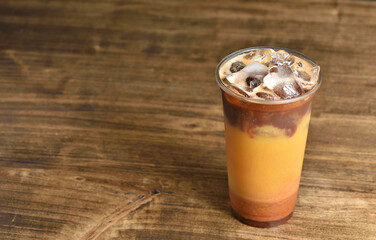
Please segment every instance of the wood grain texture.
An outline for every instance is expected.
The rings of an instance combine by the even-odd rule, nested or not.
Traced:
[[[2,0],[0,7],[0,239],[112,239],[376,239],[376,61],[376,3],[372,1],[270,0],[266,1],[160,1],[142,0],[138,1]],[[273,229],[258,229],[243,225],[231,216],[228,196],[224,141],[223,117],[220,93],[214,79],[214,70],[218,62],[229,53],[239,49],[258,45],[287,47],[301,52],[316,60],[322,66],[323,84],[315,98],[297,206],[289,223]]]

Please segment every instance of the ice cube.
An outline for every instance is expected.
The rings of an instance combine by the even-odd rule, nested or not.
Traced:
[[[304,91],[298,82],[297,82],[291,69],[286,63],[284,65],[272,67],[269,71],[269,74],[265,76],[263,80],[266,87],[273,91],[277,95],[283,99],[287,99],[295,97],[301,95]]]
[[[268,72],[268,68],[263,64],[257,61],[255,61],[244,68],[243,71],[245,71],[249,73],[251,77],[255,77],[257,75],[261,75],[265,76]]]
[[[283,50],[280,50],[272,54],[270,62],[270,66],[277,65],[282,65],[286,64],[289,66],[293,65],[295,61],[295,57],[292,55]]]
[[[311,77],[307,72],[303,71],[296,70],[295,72],[294,70],[294,73],[297,78],[301,78],[304,82],[305,81],[309,82],[311,79]]]
[[[316,83],[318,80],[320,69],[320,67],[319,66],[315,66],[317,67],[313,67],[311,70],[312,74],[311,80],[312,78],[312,81]]]
[[[250,97],[258,99],[273,100],[277,100],[281,98],[272,91],[266,87],[264,83],[261,83],[258,87],[254,88],[252,93],[249,93]]]
[[[317,82],[320,68],[321,67],[317,66],[313,68],[309,70],[308,69],[308,74],[306,71],[294,70],[294,75],[299,84],[303,87],[301,88],[305,90],[303,91],[308,91],[313,88],[316,83]]]
[[[240,71],[229,75],[226,77],[229,83],[230,81],[231,85],[234,85],[240,87],[246,87],[249,85],[246,83],[246,79],[249,77],[249,73],[245,71],[243,71],[244,69]]]
[[[283,64],[284,62],[284,64],[288,64],[290,67],[295,61],[295,57],[289,54],[286,56],[285,57]]]
[[[293,81],[286,83],[283,85],[281,85],[274,89],[274,92],[283,99],[287,99],[296,97],[300,95],[303,93],[296,81]]]
[[[254,62],[256,61],[268,66],[272,55],[273,54],[276,52],[272,49],[258,49],[253,51],[248,53],[249,54],[244,55],[244,60],[248,62]]]
[[[226,77],[229,82],[243,89],[250,86],[247,83],[247,78],[251,77],[252,78],[257,78],[259,79],[265,76],[268,72],[268,68],[264,65],[258,62],[253,62],[242,69],[241,71],[233,73]]]
[[[291,76],[293,72],[292,71],[290,67],[288,65],[284,64],[285,65],[278,66],[274,66],[269,69],[269,73],[275,73],[280,77],[282,78]]]

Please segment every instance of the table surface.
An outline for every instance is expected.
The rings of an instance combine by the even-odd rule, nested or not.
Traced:
[[[376,2],[368,1],[231,1],[144,1],[9,0],[0,3],[0,238],[5,239],[309,239],[376,239],[376,61]],[[315,97],[298,199],[293,218],[287,224],[271,229],[259,229],[243,225],[231,216],[228,196],[223,119],[220,91],[214,80],[214,71],[217,63],[229,53],[239,49],[257,45],[278,46],[294,49],[315,59],[322,66],[323,84]]]

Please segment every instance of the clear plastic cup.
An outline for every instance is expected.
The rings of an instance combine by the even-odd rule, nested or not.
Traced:
[[[321,84],[321,73],[315,86],[309,91],[295,98],[283,100],[263,100],[247,98],[236,94],[225,85],[219,77],[219,71],[225,62],[237,56],[254,50],[271,48],[277,51],[283,48],[267,47],[252,47],[235,52],[225,57],[218,65],[216,71],[216,80],[222,92],[224,114],[229,192],[233,215],[242,222],[252,226],[261,227],[272,227],[287,222],[292,216],[296,201],[298,192],[308,130],[311,112],[312,102],[315,93]],[[282,49],[309,62],[313,67],[318,66],[315,62],[302,54],[288,49]]]

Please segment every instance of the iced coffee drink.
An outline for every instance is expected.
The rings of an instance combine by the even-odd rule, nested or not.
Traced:
[[[313,61],[301,54],[291,50],[275,48],[258,47],[241,50],[229,55],[219,63],[216,72],[216,79],[222,91],[225,127],[229,193],[233,214],[241,221],[252,226],[263,227],[269,227],[276,226],[287,221],[292,215],[297,197],[306,142],[309,124],[313,96],[321,83],[319,66]]]

